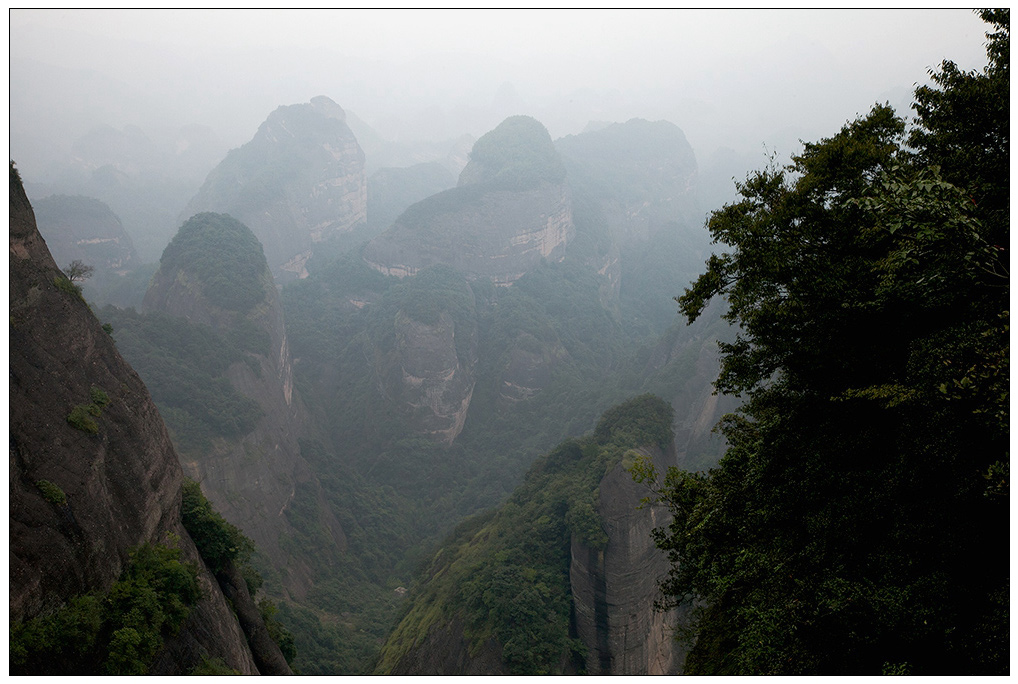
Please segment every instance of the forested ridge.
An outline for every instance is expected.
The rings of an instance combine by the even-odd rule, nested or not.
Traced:
[[[658,545],[670,555],[674,569],[663,587],[666,604],[692,603],[696,614],[686,672],[692,674],[1004,674],[1009,669],[1009,11],[983,11],[990,28],[986,69],[967,74],[948,61],[933,73],[934,86],[917,88],[913,127],[880,104],[829,138],[810,144],[784,168],[773,164],[738,185],[743,199],[713,213],[707,225],[722,250],[678,300],[682,315],[693,322],[711,298],[727,298],[726,319],[740,327],[736,341],[723,345],[718,391],[746,396],[744,407],[720,425],[729,446],[718,467],[706,474],[671,470],[660,494],[676,516],[670,526],[657,530]]]

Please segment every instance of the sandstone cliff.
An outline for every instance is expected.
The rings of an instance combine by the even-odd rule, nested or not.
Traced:
[[[120,356],[108,334],[57,267],[36,228],[35,216],[12,164],[10,196],[10,373],[9,504],[10,522],[10,619],[15,622],[50,613],[74,595],[108,589],[127,565],[130,549],[146,543],[177,543],[184,559],[197,564],[202,596],[179,634],[164,646],[164,653],[175,654],[163,671],[181,675],[208,657],[221,659],[228,666],[248,675],[258,673],[250,648],[215,579],[204,566],[180,519],[182,471],[159,414],[140,378]],[[101,411],[87,413],[92,423],[71,420],[77,406],[102,404]]]
[[[674,639],[674,628],[683,618],[681,611],[657,612],[653,606],[670,566],[667,556],[655,546],[650,531],[669,522],[666,510],[651,506],[641,508],[641,499],[651,493],[635,483],[626,468],[639,455],[651,457],[660,470],[674,464],[675,453],[671,438],[672,409],[660,399],[646,394],[612,408],[603,415],[592,437],[565,441],[533,465],[521,485],[498,511],[467,521],[451,534],[425,571],[426,580],[413,592],[412,604],[383,647],[377,673],[422,674],[675,674],[681,671],[685,651]]]
[[[404,418],[408,427],[415,433],[450,445],[463,430],[475,386],[478,357],[478,340],[476,303],[472,288],[459,273],[445,267],[434,267],[411,279],[398,295],[387,300],[385,310],[386,325],[380,332],[381,337],[375,340],[375,372],[384,397]]]
[[[319,96],[304,104],[280,107],[262,124],[251,141],[230,153],[210,174],[186,210],[185,216],[207,211],[229,214],[248,225],[262,243],[272,272],[279,281],[306,277],[305,265],[319,243],[335,235],[349,232],[366,221],[367,191],[363,152],[346,123],[343,109],[327,97]]]
[[[652,529],[669,524],[670,516],[664,507],[647,505],[640,508],[640,500],[650,494],[645,487],[634,482],[628,471],[619,463],[600,482],[597,508],[607,537],[605,548],[593,548],[574,535],[571,544],[570,581],[577,635],[587,647],[586,672],[595,675],[651,675],[680,673],[686,648],[675,640],[674,628],[683,615],[676,609],[665,612],[655,610],[653,603],[661,595],[657,584],[667,576],[670,565],[666,555],[653,544]],[[637,451],[651,458],[660,473],[675,463],[674,449],[666,453],[660,449],[643,447]]]
[[[471,154],[471,160],[461,173],[458,187],[427,198],[406,210],[388,231],[371,241],[364,249],[363,256],[369,265],[383,273],[401,277],[411,276],[432,265],[441,264],[452,266],[471,279],[486,278],[498,285],[508,286],[545,259],[556,261],[563,258],[566,246],[575,235],[569,189],[564,181],[565,173],[544,126],[529,117],[512,117],[477,141]]]
[[[317,498],[321,498],[320,486],[300,452],[299,438],[307,434],[306,410],[293,384],[293,365],[278,293],[258,242],[244,225],[224,215],[200,214],[187,221],[167,250],[143,302],[146,311],[159,312],[209,327],[230,339],[239,335],[261,342],[248,346],[243,359],[230,364],[224,375],[236,393],[257,403],[261,415],[246,433],[213,439],[211,449],[198,453],[192,450],[182,453],[183,465],[193,479],[200,481],[206,494],[223,516],[249,535],[283,577],[283,586],[297,598],[303,598],[311,583],[309,565],[281,546],[281,537],[292,531],[285,512],[299,489],[307,489]],[[338,522],[322,507],[324,518],[321,522],[330,532],[338,550],[345,546],[345,538]],[[234,290],[223,290],[225,282],[234,286]]]
[[[33,205],[40,231],[57,263],[66,267],[72,260],[79,260],[101,272],[106,271],[122,275],[139,264],[131,238],[124,229],[120,220],[107,205],[96,199],[80,196],[55,195],[36,201]]]

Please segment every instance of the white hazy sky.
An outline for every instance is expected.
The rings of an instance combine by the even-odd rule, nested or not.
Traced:
[[[389,137],[451,137],[465,132],[480,136],[508,114],[529,113],[545,123],[554,137],[577,132],[590,120],[668,119],[684,130],[699,157],[723,146],[746,149],[833,134],[842,123],[879,100],[906,105],[912,88],[946,57],[967,70],[983,66],[985,25],[969,10],[829,10],[479,11],[347,10],[343,11],[25,10],[10,10],[11,102],[11,153],[30,166],[38,145],[63,146],[90,125],[178,126],[195,122],[213,127],[231,147],[244,143],[273,108],[326,94]]]

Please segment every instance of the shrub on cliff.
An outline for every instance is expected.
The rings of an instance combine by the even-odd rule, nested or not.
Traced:
[[[195,543],[204,561],[213,573],[217,573],[224,569],[230,561],[240,565],[249,559],[254,550],[253,542],[242,533],[240,529],[225,520],[202,493],[198,482],[186,479],[183,486],[183,499],[181,512],[182,522]]]
[[[105,595],[87,594],[73,598],[56,612],[24,622],[12,624],[10,634],[10,675],[94,675],[99,674],[132,675],[145,674],[152,660],[167,638],[177,633],[200,596],[195,566],[179,560],[180,550],[161,545],[146,544],[133,551],[130,562],[119,579]]]

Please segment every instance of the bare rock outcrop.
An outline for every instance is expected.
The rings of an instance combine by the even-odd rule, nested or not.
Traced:
[[[387,275],[402,277],[411,276],[430,266],[444,264],[457,269],[470,279],[487,278],[497,285],[508,286],[545,259],[562,260],[566,246],[575,236],[570,193],[565,181],[565,172],[547,132],[541,124],[529,117],[512,117],[477,141],[471,154],[471,160],[461,173],[458,187],[432,196],[412,206],[401,215],[390,229],[370,242],[364,250],[363,257],[370,266]]]
[[[640,508],[640,500],[648,495],[646,488],[634,482],[631,475],[619,463],[600,482],[598,508],[608,540],[604,549],[590,548],[574,537],[571,546],[570,580],[577,634],[587,647],[586,669],[589,675],[647,675],[680,673],[686,649],[674,639],[674,625],[682,618],[678,610],[656,611],[653,603],[660,595],[659,582],[667,576],[670,566],[667,556],[655,546],[651,533],[652,529],[669,524],[670,515],[664,507],[649,505]],[[675,453],[668,454],[655,447],[646,447],[638,450],[650,457],[661,472],[674,463]]]
[[[39,229],[56,261],[65,266],[77,259],[97,269],[122,275],[138,265],[138,260],[131,238],[125,230],[120,220],[106,204],[97,199],[80,196],[54,195],[36,201],[34,207]]]
[[[280,281],[306,277],[305,265],[319,243],[337,234],[346,233],[367,221],[367,181],[364,168],[364,154],[346,123],[344,110],[329,98],[320,95],[308,103],[280,107],[267,118],[251,141],[230,153],[210,174],[186,211],[186,217],[206,211],[230,214],[247,225],[262,243],[273,275]]]
[[[133,548],[146,543],[176,543],[184,559],[198,566],[202,596],[178,635],[166,644],[152,671],[182,675],[208,657],[221,659],[227,666],[245,674],[259,673],[236,619],[180,521],[182,471],[166,429],[141,379],[120,355],[108,334],[56,265],[36,227],[35,216],[12,165],[10,186],[10,347],[9,524],[10,538],[9,603],[11,620],[25,620],[51,612],[72,597],[89,591],[104,592],[120,577]]]

